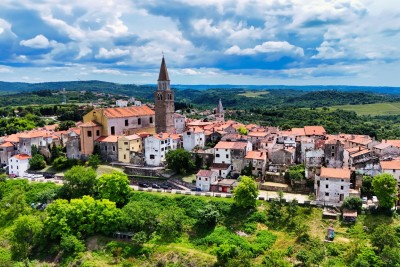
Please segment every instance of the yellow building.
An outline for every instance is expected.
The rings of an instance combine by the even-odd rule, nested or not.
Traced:
[[[98,108],[91,111],[87,114],[83,116],[84,123],[91,122],[96,122],[102,126],[102,136],[119,135],[130,134],[132,133],[143,132],[155,133],[155,111],[144,105],[142,106],[119,107],[111,108]]]
[[[143,148],[142,141],[141,137],[135,134],[131,135],[125,136],[123,136],[118,139],[118,161],[126,163],[130,163],[133,156],[138,153],[142,153],[143,152]]]

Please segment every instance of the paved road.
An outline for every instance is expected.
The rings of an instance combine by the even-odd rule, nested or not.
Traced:
[[[231,198],[234,196],[228,193],[206,192],[196,192],[188,190],[173,189],[169,190],[162,189],[146,188],[142,188],[135,185],[130,185],[130,187],[137,191],[154,192],[161,192],[175,194],[190,195],[203,196],[214,197]],[[284,193],[283,198],[287,200],[287,201],[291,201],[295,198],[299,203],[303,203],[309,200],[308,195],[288,193]],[[259,190],[259,199],[267,200],[272,198],[276,199],[279,197],[279,193],[274,191],[267,191]],[[19,179],[26,179],[30,181],[39,182],[51,182],[59,184],[63,184],[64,180],[38,178],[34,179],[28,178],[16,178]]]

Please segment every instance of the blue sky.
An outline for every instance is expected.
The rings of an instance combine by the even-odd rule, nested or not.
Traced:
[[[196,0],[44,0],[1,0],[0,8],[0,81],[34,82],[96,79],[113,82],[142,84],[156,82],[161,57],[164,52],[172,84],[220,84],[349,85],[400,86],[400,4],[397,0]]]

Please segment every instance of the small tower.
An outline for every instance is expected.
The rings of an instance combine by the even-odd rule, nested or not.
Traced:
[[[224,119],[224,110],[222,104],[221,99],[219,99],[219,103],[216,109],[215,115],[216,121],[222,122],[226,121]]]
[[[174,133],[174,92],[171,90],[169,77],[165,60],[163,55],[158,80],[158,87],[154,94],[155,106],[155,120],[156,132],[159,133],[163,132],[166,133]]]

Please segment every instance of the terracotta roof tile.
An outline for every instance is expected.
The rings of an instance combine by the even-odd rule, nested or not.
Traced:
[[[400,160],[393,160],[391,161],[381,161],[380,164],[382,169],[385,170],[400,170]]]
[[[212,175],[217,174],[217,173],[211,170],[199,170],[197,174],[196,175],[196,176],[211,177]]]
[[[325,135],[326,133],[326,132],[323,126],[304,126],[304,130],[306,135]]]
[[[101,126],[100,124],[94,121],[88,121],[90,122],[86,122],[79,125],[79,127],[92,127]]]
[[[0,144],[0,147],[13,147],[14,145],[10,142],[6,142],[2,144]]]
[[[264,160],[266,159],[266,152],[258,151],[249,151],[246,156],[245,159],[249,159]]]
[[[382,142],[384,142],[400,148],[400,140],[382,140]]]
[[[137,106],[123,107],[107,108],[103,109],[103,113],[105,117],[110,118],[123,118],[127,117],[146,116],[151,116],[155,115],[155,112],[147,106],[143,105],[144,106]]]
[[[220,141],[215,147],[215,148],[220,149],[236,149],[234,150],[242,149],[246,149],[247,145],[247,142],[230,142]]]
[[[106,136],[102,136],[95,141],[99,142],[115,143],[116,143],[120,137],[121,136],[112,135],[105,137]]]
[[[26,154],[18,154],[12,157],[16,158],[20,160],[30,159],[32,157]]]
[[[20,134],[19,133],[17,134],[13,134],[8,136],[3,140],[6,142],[18,143],[19,142],[19,138]]]
[[[348,169],[336,168],[326,168],[322,167],[320,177],[323,178],[329,178],[346,179],[350,179],[351,173],[352,172]]]

